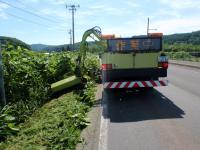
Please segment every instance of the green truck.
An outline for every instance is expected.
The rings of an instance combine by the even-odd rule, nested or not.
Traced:
[[[161,33],[152,33],[145,36],[136,36],[129,38],[116,38],[113,36],[105,36],[107,41],[107,51],[101,55],[102,67],[102,80],[104,89],[120,89],[127,88],[125,89],[140,88],[150,88],[158,86],[167,86],[168,82],[165,78],[167,77],[168,62],[168,58],[162,50],[162,37],[163,37]]]

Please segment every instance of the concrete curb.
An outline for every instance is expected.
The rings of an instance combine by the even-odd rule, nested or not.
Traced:
[[[200,65],[194,64],[188,64],[188,62],[182,62],[184,61],[179,62],[179,61],[170,60],[169,63],[175,65],[183,66],[193,68],[200,69]],[[192,63],[192,62],[191,61],[191,63]]]

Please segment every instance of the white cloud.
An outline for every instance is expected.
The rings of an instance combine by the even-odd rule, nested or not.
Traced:
[[[174,10],[160,9],[157,13],[156,11],[157,15],[157,16],[168,17],[177,17],[177,18],[181,17],[181,15],[178,11]],[[156,14],[155,13],[155,15],[156,15]]]
[[[151,26],[156,28],[160,31],[166,34],[178,33],[183,32],[189,32],[193,31],[198,30],[200,29],[200,17],[190,17],[192,18],[188,18],[172,19],[156,21],[151,24]]]
[[[0,18],[3,19],[8,19],[8,17],[4,12],[0,12]]]
[[[46,0],[48,1],[52,4],[55,5],[62,5],[66,4],[66,1],[64,0]]]
[[[0,18],[3,19],[7,19],[8,17],[5,13],[4,11],[8,8],[9,8],[9,6],[5,4],[1,3],[0,4]]]
[[[41,0],[26,0],[28,2],[37,3]]]
[[[98,11],[105,12],[114,11],[117,9],[115,8],[110,6],[102,5],[94,5],[92,6],[91,6],[88,8],[93,10],[91,11],[100,12]]]
[[[0,3],[0,10],[1,10],[9,8],[9,6],[3,3]]]
[[[124,7],[119,8],[111,6],[105,5],[93,5],[89,7],[89,12],[94,15],[94,14],[96,15],[100,14],[104,13],[102,14],[109,16],[107,15],[114,16],[123,16],[131,13],[131,10]]]
[[[196,8],[200,8],[200,1],[198,0],[161,0],[161,3],[169,5],[171,8],[176,9],[181,9]]]
[[[55,4],[53,5],[58,5],[65,4],[66,1],[64,0],[23,0],[27,3],[38,3],[42,1],[46,1],[48,3]]]
[[[140,3],[139,5],[136,1],[129,0],[124,1],[125,4],[130,7],[139,8],[140,7]]]
[[[40,10],[40,13],[44,15],[48,15],[54,17],[58,17],[60,19],[64,20],[69,19],[68,15],[67,15],[65,10],[63,13],[63,10],[56,10],[52,8],[48,8]]]

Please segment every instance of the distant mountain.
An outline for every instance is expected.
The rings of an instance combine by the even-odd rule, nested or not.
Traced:
[[[12,44],[13,46],[17,48],[17,46],[22,46],[20,47],[25,48],[31,50],[31,49],[30,45],[29,45],[22,41],[18,39],[9,37],[1,36],[0,37],[0,41],[2,45]]]
[[[32,50],[36,51],[40,51],[45,50],[43,49],[50,46],[51,45],[38,44],[32,44],[30,45]]]
[[[50,52],[54,51],[58,52],[63,51],[70,51],[72,49],[70,44],[56,45],[51,45],[37,44],[32,44],[31,47],[33,51],[45,51]],[[75,43],[75,49],[79,49],[80,43]]]
[[[200,31],[194,31],[196,32],[186,33],[175,34],[169,35],[165,35],[164,38],[164,43],[169,44],[181,43],[188,44],[200,45]]]

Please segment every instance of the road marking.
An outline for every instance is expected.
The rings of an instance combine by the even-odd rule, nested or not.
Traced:
[[[108,140],[108,121],[109,123],[108,116],[108,111],[106,97],[107,96],[105,90],[102,95],[102,99],[101,108],[102,106],[101,113],[101,117],[100,130],[99,145],[98,150],[108,150],[108,144],[107,146]]]

